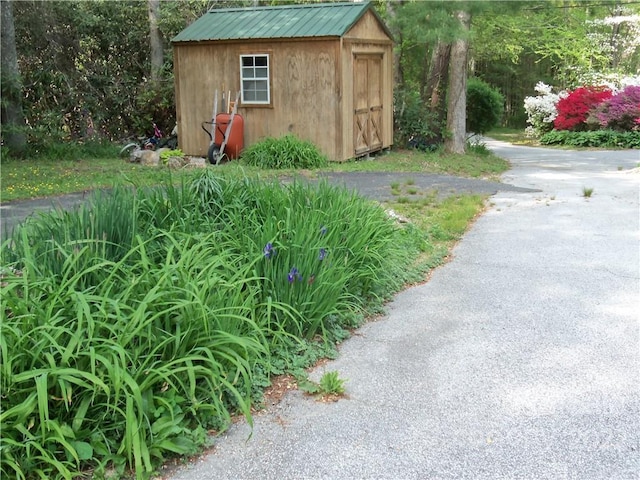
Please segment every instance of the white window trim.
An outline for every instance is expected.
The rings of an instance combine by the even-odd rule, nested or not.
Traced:
[[[240,54],[240,76],[241,98],[241,103],[244,105],[271,105],[271,88],[270,55],[266,53],[261,53],[257,54]],[[251,100],[245,100],[244,80],[256,80],[256,78],[251,78],[245,79],[243,75],[243,58],[257,58],[259,57],[264,57],[267,61],[266,69],[267,69],[267,78],[258,78],[258,80],[266,80],[267,84],[267,101]]]

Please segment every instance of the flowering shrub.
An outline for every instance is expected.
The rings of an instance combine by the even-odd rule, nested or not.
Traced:
[[[535,88],[539,95],[525,98],[525,110],[528,115],[528,134],[539,138],[542,144],[558,144],[587,147],[624,148],[640,148],[640,76],[618,78],[599,76],[601,86],[582,86],[570,92],[561,92],[554,94],[551,87],[539,81]]]
[[[628,86],[598,106],[594,113],[594,115],[602,128],[610,128],[616,130],[623,131],[640,130],[640,86]]]
[[[568,94],[565,98],[561,98],[556,104],[557,115],[554,121],[554,127],[558,130],[571,130],[578,131],[587,129],[587,120],[590,112],[595,109],[598,105],[612,97],[612,91],[604,87],[579,87]]]
[[[524,103],[525,110],[528,116],[529,127],[526,129],[529,135],[537,137],[552,130],[557,113],[556,105],[562,98],[566,97],[567,92],[560,92],[556,94],[552,92],[552,87],[541,82],[538,82],[535,87],[535,91],[540,95],[525,98]]]

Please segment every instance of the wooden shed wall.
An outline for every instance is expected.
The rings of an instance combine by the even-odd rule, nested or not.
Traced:
[[[239,68],[239,55],[270,53],[271,96],[271,106],[240,106],[238,112],[244,117],[245,123],[244,143],[248,146],[267,136],[280,136],[290,132],[317,145],[332,160],[343,160],[341,107],[340,56],[340,43],[337,38],[317,41],[296,41],[224,42],[174,45],[174,61],[176,72],[176,98],[180,148],[188,155],[206,155],[209,142],[208,136],[200,129],[201,121],[210,120],[212,114],[214,90],[231,90],[233,96],[240,87]]]
[[[343,37],[345,39],[376,41],[380,41],[384,43],[392,44],[392,40],[384,30],[375,16],[371,11],[367,11]]]

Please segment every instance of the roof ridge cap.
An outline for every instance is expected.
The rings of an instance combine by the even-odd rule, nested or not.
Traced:
[[[327,2],[304,4],[269,5],[266,6],[240,7],[211,8],[205,13],[228,12],[238,11],[265,10],[288,9],[297,9],[314,8],[325,7],[348,6],[361,6],[370,5],[370,0],[357,0],[355,1]]]

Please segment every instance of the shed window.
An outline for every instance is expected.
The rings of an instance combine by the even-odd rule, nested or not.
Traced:
[[[241,69],[241,74],[242,96],[241,100],[243,104],[270,104],[270,83],[269,60],[269,55],[264,54],[258,55],[240,55]]]

